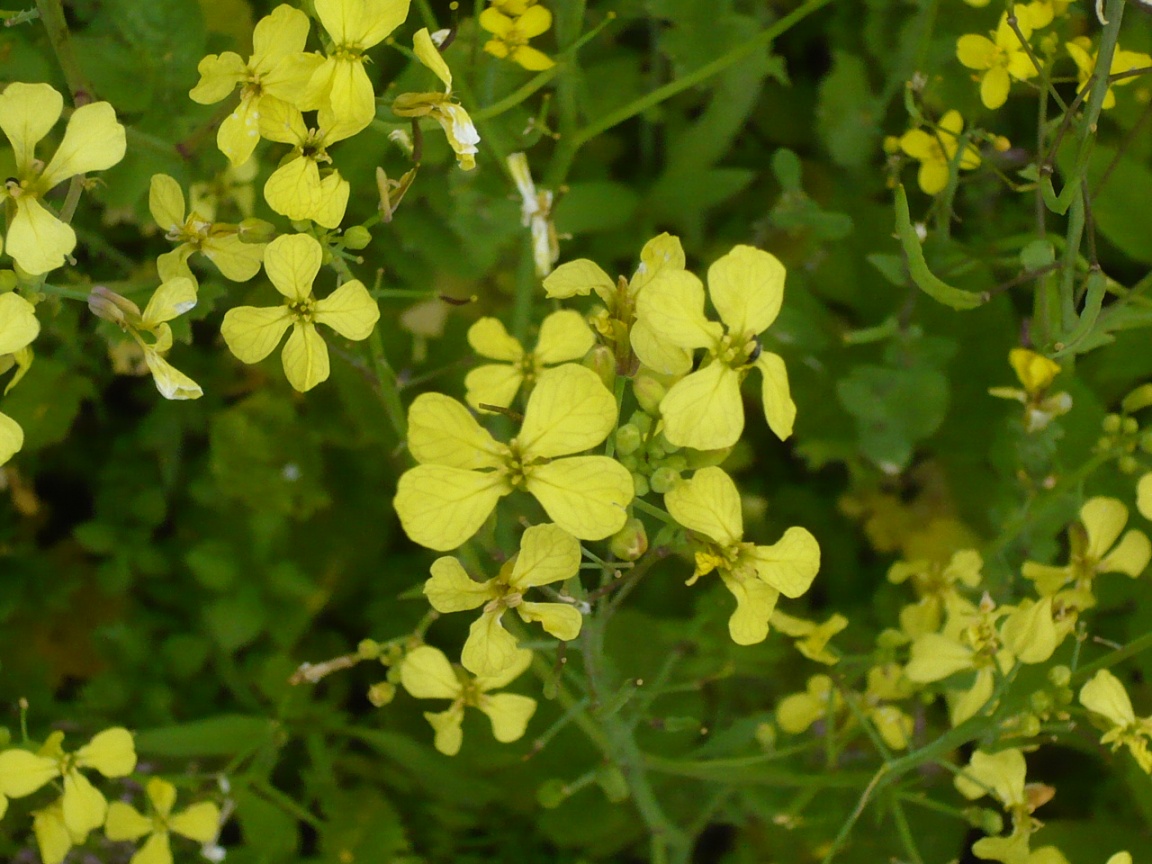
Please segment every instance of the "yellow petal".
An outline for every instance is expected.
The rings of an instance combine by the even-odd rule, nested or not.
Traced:
[[[151,297],[142,316],[144,326],[150,329],[163,322],[169,321],[194,308],[197,301],[197,287],[194,281],[185,277],[178,277],[162,283]]]
[[[471,579],[457,558],[442,557],[435,560],[430,568],[431,576],[424,585],[423,592],[435,610],[442,613],[447,613],[470,610],[481,606],[498,595],[494,587],[494,580],[479,582]]]
[[[321,205],[323,191],[317,165],[313,159],[298,157],[277,168],[265,183],[264,192],[265,200],[274,211],[295,221],[312,219],[314,214]]]
[[[297,52],[303,51],[311,28],[311,23],[305,12],[282,3],[256,24],[252,36],[253,52],[252,57],[254,66],[261,68],[270,68],[273,63]]]
[[[614,427],[617,417],[615,400],[598,375],[585,367],[574,364],[566,364],[543,372],[528,401],[518,440],[525,458],[552,458],[586,450],[601,444]]]
[[[88,779],[77,770],[73,769],[64,775],[63,782],[64,791],[62,799],[64,825],[73,836],[83,837],[104,823],[108,805],[104,797],[91,783]]]
[[[762,333],[775,321],[782,303],[786,272],[782,263],[774,256],[762,250],[747,245],[738,245],[711,265],[708,272],[708,292],[722,320],[733,333],[753,336]]]
[[[284,306],[267,308],[261,307],[242,306],[233,308],[226,313],[222,322],[221,333],[230,351],[244,363],[256,363],[265,358],[276,348],[292,321],[290,311]]]
[[[174,785],[158,777],[152,777],[145,787],[147,796],[154,810],[161,817],[166,820],[175,804],[177,796],[177,791]]]
[[[1128,693],[1118,678],[1106,669],[1102,669],[1083,686],[1079,694],[1079,701],[1087,709],[1106,718],[1118,727],[1128,727],[1135,723],[1136,719]]]
[[[445,86],[447,92],[451,90],[452,77],[449,69],[440,52],[433,42],[427,28],[422,28],[413,36],[413,48],[417,59],[437,76]]]
[[[970,649],[958,642],[940,634],[929,633],[920,636],[913,642],[909,661],[905,669],[905,673],[909,680],[918,683],[928,683],[944,679],[957,672],[973,668],[973,653]]]
[[[528,623],[539,622],[545,631],[560,640],[567,641],[574,639],[579,635],[582,625],[582,616],[579,610],[568,604],[555,602],[543,603],[525,601],[515,608],[521,619]]]
[[[498,468],[503,465],[508,449],[495,440],[458,401],[439,393],[424,393],[414,400],[408,412],[408,449],[418,462],[464,469]]]
[[[463,705],[455,705],[445,711],[437,713],[425,712],[424,716],[432,726],[434,730],[434,747],[442,754],[452,756],[458,753],[462,744]]]
[[[690,349],[714,346],[723,334],[723,327],[707,319],[704,312],[705,293],[703,285],[697,277],[688,271],[666,270],[653,279],[639,295],[637,302],[637,315],[667,341],[678,347]]]
[[[988,108],[993,110],[1002,106],[1007,100],[1011,85],[1009,74],[1003,67],[995,66],[987,71],[981,80],[980,93],[983,104]]]
[[[991,754],[978,750],[973,753],[969,765],[954,779],[955,786],[962,795],[971,801],[990,793],[1002,804],[1009,806],[1021,803],[1025,800],[1026,763],[1020,749],[1007,749]]]
[[[12,798],[24,797],[34,792],[59,775],[59,771],[56,760],[19,749],[10,749],[0,752],[0,794]]]
[[[296,322],[293,327],[282,353],[282,363],[286,377],[293,388],[300,392],[306,392],[329,378],[330,371],[330,362],[326,344],[311,322]]]
[[[1098,572],[1120,572],[1134,578],[1143,572],[1152,558],[1152,544],[1146,535],[1136,530],[1130,530],[1102,561],[1098,565]]]
[[[731,638],[736,644],[745,645],[757,644],[766,638],[769,630],[769,620],[779,598],[779,592],[757,579],[742,577],[725,570],[719,570],[720,575],[725,585],[736,599],[737,607],[729,620],[729,630]]]
[[[617,461],[604,456],[579,456],[556,460],[532,468],[526,479],[526,489],[535,496],[553,522],[578,538],[588,540],[604,539],[620,530],[627,520],[627,508],[634,496],[634,485],[629,471]]]
[[[1009,351],[1009,362],[1027,393],[1032,394],[1037,394],[1047,389],[1052,383],[1055,377],[1061,370],[1059,364],[1046,357],[1028,349],[1016,347]]]
[[[308,130],[299,108],[283,100],[263,96],[260,101],[260,136],[276,142],[301,146],[308,140]]]
[[[765,416],[771,430],[781,440],[786,440],[792,433],[797,408],[791,397],[786,368],[782,358],[771,352],[763,351],[755,364],[762,374],[762,387],[761,392]]]
[[[662,338],[658,331],[646,321],[642,319],[635,321],[630,332],[630,340],[634,351],[643,364],[651,369],[660,371],[664,374],[678,376],[686,375],[692,368],[692,350],[679,347]]]
[[[474,683],[477,690],[483,693],[501,689],[517,678],[526,671],[531,664],[532,658],[532,651],[525,649],[519,649],[509,664],[502,672],[494,676],[477,676]]]
[[[152,834],[134,854],[129,864],[172,864],[173,860],[170,848],[170,842],[167,832],[157,832]]]
[[[338,55],[331,76],[327,102],[321,105],[318,121],[322,129],[327,130],[326,141],[330,143],[350,137],[368,126],[376,115],[374,90],[365,70],[362,57],[342,57]]]
[[[521,592],[530,587],[549,584],[567,579],[577,575],[581,558],[580,544],[574,536],[556,525],[544,524],[530,527],[522,535],[520,548],[507,583]]]
[[[28,301],[19,295],[11,292],[0,294],[0,355],[11,354],[27,346],[39,335],[40,326],[35,314],[35,307]]]
[[[749,554],[759,578],[786,596],[792,598],[799,597],[807,591],[819,569],[820,559],[820,549],[814,537],[805,528],[791,527],[785,533],[781,540],[770,546],[755,546]]]
[[[532,38],[545,32],[550,28],[552,21],[552,16],[549,10],[544,6],[536,5],[530,7],[516,19],[516,29],[524,38]]]
[[[414,542],[438,551],[446,551],[458,547],[474,535],[492,512],[500,498],[510,491],[506,479],[496,472],[484,473],[440,465],[419,465],[401,475],[393,504],[405,531]]]
[[[1105,557],[1121,533],[1127,521],[1128,514],[1127,507],[1117,499],[1105,497],[1094,497],[1085,503],[1080,511],[1080,519],[1086,529],[1088,537],[1088,545],[1085,554],[1094,561],[1099,561]]]
[[[313,283],[322,263],[322,250],[318,241],[305,233],[279,236],[267,246],[265,252],[265,268],[267,275],[279,292],[290,300],[303,300],[311,296]]]
[[[170,817],[168,821],[169,828],[172,832],[203,844],[209,843],[217,836],[220,825],[220,810],[215,803],[204,801],[192,804],[182,811]]]
[[[9,228],[6,240],[6,251],[22,269],[31,275],[40,275],[63,265],[66,257],[76,246],[76,236],[72,228],[52,213],[37,199],[26,196],[16,199],[16,214]]]
[[[950,167],[947,163],[935,161],[925,161],[919,168],[917,176],[917,182],[924,194],[935,195],[944,190],[948,183],[950,176]]]
[[[616,282],[596,264],[588,259],[578,259],[559,266],[543,280],[543,286],[548,297],[554,299],[565,299],[575,296],[586,296],[593,291],[608,304],[616,291]]]
[[[449,661],[441,650],[425,645],[416,648],[406,654],[401,664],[401,683],[411,696],[416,698],[437,699],[455,699],[461,692],[461,685]]]
[[[509,334],[501,321],[493,317],[483,317],[472,324],[468,331],[467,338],[470,345],[477,354],[487,358],[516,364],[524,357],[524,351],[519,341]]]
[[[1137,487],[1137,507],[1142,516],[1146,519],[1152,520],[1152,472],[1143,475],[1138,482]]]
[[[740,395],[740,375],[722,362],[714,362],[698,371],[694,372],[674,384],[660,404],[660,410],[665,423],[664,434],[668,441],[677,446],[705,450],[715,450],[733,446],[739,438],[744,428],[743,404]]]
[[[155,350],[147,347],[144,351],[144,358],[158,390],[165,399],[172,400],[187,400],[200,398],[203,394],[202,388],[191,378],[173,367]]]
[[[189,98],[200,104],[212,104],[226,98],[243,79],[246,73],[246,64],[240,56],[233,52],[225,52],[219,55],[206,55],[198,64],[200,79],[196,86],[189,92]]]
[[[149,207],[151,215],[162,231],[166,233],[182,231],[185,223],[185,199],[179,183],[173,178],[167,175],[158,173],[151,176],[149,195]]]
[[[132,772],[137,764],[133,738],[129,731],[121,727],[115,727],[103,731],[94,736],[89,743],[80,748],[76,753],[76,764],[82,767],[93,768],[105,776],[111,778],[126,776]]]
[[[40,83],[33,84],[14,82],[8,86],[0,96],[0,127],[12,145],[18,171],[25,172],[34,158],[34,149],[37,143],[45,137],[60,117],[63,107],[63,99],[60,93],[48,84]]]
[[[73,838],[63,820],[62,809],[58,802],[33,813],[33,830],[40,853],[42,864],[61,864],[73,844]]]
[[[641,252],[640,259],[641,263],[629,284],[629,293],[635,296],[657,275],[665,270],[681,270],[685,269],[686,259],[682,245],[678,237],[665,232],[646,242]]]
[[[983,35],[973,34],[968,34],[960,37],[957,42],[957,57],[962,65],[975,70],[988,70],[997,62],[998,50],[993,42]]]
[[[800,734],[806,731],[811,725],[825,716],[827,712],[828,702],[809,693],[808,692],[791,694],[781,699],[776,708],[776,717],[777,723],[782,730],[790,734]]]
[[[478,706],[490,719],[494,738],[501,743],[508,743],[518,740],[524,735],[528,723],[536,709],[536,701],[529,697],[516,694],[501,693],[482,697]]]
[[[515,27],[513,18],[503,14],[495,8],[490,6],[482,11],[479,18],[479,25],[485,30],[499,37],[507,35]]]
[[[259,272],[266,248],[264,244],[245,243],[235,233],[223,236],[211,237],[205,241],[201,249],[204,255],[211,260],[225,277],[235,282],[246,282]]]
[[[518,644],[516,638],[506,631],[500,622],[505,609],[501,607],[485,612],[471,624],[468,637],[463,647],[461,655],[461,664],[474,675],[491,676],[498,675],[508,668],[518,654]]]
[[[1026,600],[1005,619],[1001,632],[1004,644],[1021,662],[1031,664],[1043,662],[1051,657],[1060,640],[1052,615],[1052,597],[1046,597],[1038,602]]]
[[[320,184],[320,191],[318,200],[309,218],[325,228],[334,229],[339,226],[345,214],[350,193],[350,185],[338,172],[334,171],[323,178]]]
[[[697,471],[690,479],[675,486],[664,497],[665,506],[675,521],[692,531],[702,534],[724,547],[732,546],[742,540],[743,528],[740,497],[737,488],[731,478],[720,467],[710,466]]]
[[[371,334],[380,316],[379,307],[360,280],[352,280],[343,284],[327,297],[317,302],[316,306],[315,321],[331,328],[345,338],[357,341],[365,339]]]
[[[583,316],[572,310],[562,310],[550,314],[542,323],[535,353],[536,360],[543,364],[554,364],[580,360],[595,345],[595,337]]]
[[[68,122],[63,140],[41,176],[43,188],[51,188],[72,176],[109,168],[121,161],[126,151],[126,137],[124,127],[117,121],[113,107],[108,102],[98,102],[85,105],[75,110]]]
[[[485,410],[479,407],[483,404],[508,408],[515,398],[525,377],[519,367],[503,363],[481,365],[471,370],[465,377],[466,397],[468,404],[479,411]]]
[[[0,465],[7,463],[12,457],[17,452],[22,448],[24,439],[23,431],[16,421],[0,412]]]
[[[142,814],[133,807],[121,801],[115,801],[109,804],[104,828],[104,832],[109,840],[116,842],[135,840],[149,833],[153,830],[152,820]]]

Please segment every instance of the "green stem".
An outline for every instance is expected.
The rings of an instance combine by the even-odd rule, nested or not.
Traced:
[[[398,379],[387,358],[384,349],[381,328],[377,327],[368,341],[372,364],[372,370],[375,376],[382,401],[390,422],[400,441],[405,441],[407,434],[406,412],[399,394]]]
[[[1086,665],[1079,667],[1073,675],[1072,682],[1078,682],[1085,680],[1098,671],[1118,664],[1146,650],[1152,649],[1152,631],[1135,639],[1126,645]]]
[[[507,96],[490,105],[470,113],[471,118],[478,123],[494,118],[518,106],[536,92],[548,84],[562,67],[558,64],[538,74]]]
[[[583,129],[562,138],[551,165],[544,186],[556,189],[564,182],[577,152],[593,138],[674,96],[698,85],[728,68],[753,52],[767,45],[808,16],[829,4],[832,0],[807,0],[802,5],[750,39],[710,63],[653,91],[606,115]]]
[[[36,0],[36,5],[55,54],[71,93],[73,103],[78,106],[91,102],[93,95],[91,86],[76,60],[61,0]]]

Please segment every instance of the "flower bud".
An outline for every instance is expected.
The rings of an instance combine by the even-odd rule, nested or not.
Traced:
[[[1065,665],[1057,665],[1050,668],[1047,673],[1048,681],[1053,685],[1060,688],[1067,687],[1071,681],[1072,674],[1070,668]]]
[[[652,375],[641,371],[633,380],[633,391],[641,408],[650,415],[657,415],[659,411],[659,405],[667,393],[666,387]]]
[[[1133,474],[1140,469],[1140,464],[1132,455],[1123,455],[1117,461],[1117,466],[1121,473],[1128,475]]]
[[[391,683],[384,681],[375,684],[370,687],[367,694],[370,702],[376,707],[382,707],[390,703],[394,698],[396,694],[396,687]]]
[[[245,243],[266,243],[272,240],[276,235],[276,229],[271,223],[251,216],[239,223],[237,233],[241,241]]]
[[[660,467],[651,476],[649,482],[651,489],[659,494],[665,494],[671,491],[680,481],[679,473],[667,467]]]
[[[617,429],[615,443],[617,454],[624,456],[634,453],[640,446],[642,439],[640,431],[635,425],[629,424],[625,424]]]
[[[1107,414],[1102,423],[1103,432],[1110,434],[1114,434],[1120,431],[1122,423],[1122,418],[1116,414]]]
[[[0,270],[0,293],[6,293],[15,289],[19,281],[18,277],[14,271],[9,269]]]
[[[634,561],[640,558],[648,549],[648,540],[645,527],[642,521],[634,517],[628,520],[622,529],[610,538],[610,548],[613,555],[624,561]]]
[[[622,771],[612,763],[599,766],[595,774],[595,781],[600,786],[609,802],[616,803],[626,800],[630,795],[627,781]]]
[[[381,647],[379,643],[371,639],[362,639],[357,646],[357,656],[366,660],[378,659],[381,653]]]
[[[558,807],[569,797],[570,793],[567,784],[557,778],[551,778],[539,786],[536,793],[537,802],[545,809],[554,809]]]
[[[649,483],[645,476],[639,473],[633,472],[632,477],[635,497],[642,497],[648,494],[650,490]]]
[[[590,350],[582,360],[582,364],[596,373],[609,391],[613,391],[615,383],[616,371],[615,360],[611,349],[604,345],[597,345]]]
[[[1000,834],[1004,827],[1002,815],[998,812],[988,808],[971,807],[964,810],[964,816],[970,825],[979,829],[989,836],[996,836]]]
[[[1135,435],[1139,430],[1139,425],[1137,420],[1131,416],[1123,419],[1122,430],[1125,435]]]
[[[1053,700],[1050,694],[1042,690],[1032,692],[1029,698],[1029,705],[1032,711],[1038,714],[1045,714],[1052,710],[1053,706]]]
[[[346,230],[343,235],[343,243],[346,248],[352,250],[361,250],[367,247],[372,239],[370,232],[362,225],[353,225]]]
[[[139,308],[135,303],[103,286],[94,286],[88,297],[88,306],[90,311],[98,317],[116,324],[122,328],[139,325],[141,314]]]

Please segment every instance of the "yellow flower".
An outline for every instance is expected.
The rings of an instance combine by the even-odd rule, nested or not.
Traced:
[[[827,646],[832,637],[846,628],[849,620],[840,614],[834,614],[822,624],[788,615],[776,609],[770,617],[770,625],[785,634],[796,639],[796,648],[804,656],[813,661],[827,665],[835,665],[839,660],[839,656],[828,650]]]
[[[1071,582],[1075,591],[1081,594],[1079,608],[1088,608],[1096,603],[1092,592],[1094,580],[1099,574],[1117,572],[1136,578],[1143,572],[1152,557],[1152,543],[1143,532],[1133,529],[1120,538],[1128,518],[1128,508],[1116,498],[1094,497],[1085,503],[1080,511],[1080,523],[1069,528],[1070,564],[1061,567],[1026,561],[1022,569],[1022,576],[1035,581],[1038,592],[1044,596],[1052,595]]]
[[[702,547],[696,554],[696,570],[687,584],[691,585],[701,576],[715,569],[736,600],[737,608],[729,620],[729,630],[732,640],[741,645],[757,644],[767,637],[770,619],[780,594],[796,599],[808,590],[819,568],[820,550],[815,538],[803,527],[790,527],[776,544],[764,547],[743,541],[743,522],[739,492],[731,478],[719,467],[707,467],[696,472],[690,480],[680,483],[664,496],[665,505],[670,515],[680,524],[696,535]]]
[[[471,610],[483,605],[483,613],[472,625],[461,655],[461,664],[472,673],[483,676],[500,675],[518,656],[518,641],[500,624],[505,611],[513,608],[525,623],[539,621],[546,632],[564,641],[576,638],[582,626],[581,612],[571,604],[556,602],[528,602],[523,595],[531,588],[569,579],[578,574],[581,557],[579,540],[555,525],[543,524],[528,528],[521,537],[520,551],[502,566],[497,576],[481,583],[471,579],[457,558],[447,557],[438,558],[431,567],[432,577],[425,583],[424,592],[434,609],[442,613]]]
[[[59,799],[46,807],[33,812],[33,833],[36,838],[42,864],[62,864],[71,847],[85,842],[89,831],[75,832],[70,830],[64,820],[62,801]]]
[[[346,338],[359,341],[370,335],[379,317],[379,307],[359,280],[346,282],[325,298],[317,301],[312,292],[312,285],[321,267],[323,252],[318,241],[307,234],[280,236],[268,245],[265,256],[265,269],[270,280],[285,299],[283,305],[269,308],[245,306],[233,308],[225,314],[221,332],[230,350],[243,363],[256,363],[268,356],[278,345],[285,331],[291,326],[292,330],[282,354],[283,367],[289,382],[296,390],[303,392],[326,380],[330,371],[327,346],[314,325],[321,322]]]
[[[1109,727],[1101,739],[1101,744],[1110,745],[1113,751],[1126,745],[1142,770],[1152,774],[1152,755],[1148,748],[1148,740],[1152,738],[1152,718],[1136,718],[1128,694],[1119,680],[1108,670],[1102,669],[1083,686],[1079,694],[1079,700],[1083,706],[1107,722]]]
[[[1023,12],[1034,30],[1043,28],[1051,24],[1055,18],[1064,16],[1073,0],[1034,0],[1023,7]]]
[[[217,145],[234,166],[240,166],[250,158],[260,137],[260,115],[276,100],[299,105],[309,79],[323,61],[319,55],[303,51],[311,25],[303,11],[282,4],[255,25],[253,33],[253,52],[246,64],[234,51],[205,56],[199,63],[200,82],[189,92],[190,99],[201,104],[211,104],[226,98],[240,84],[241,92],[238,107],[222,122],[217,135]]]
[[[809,678],[804,692],[791,694],[781,699],[776,708],[777,723],[782,730],[791,734],[802,734],[814,723],[821,719],[834,717],[846,706],[831,677],[819,673]]]
[[[942,633],[924,633],[913,640],[905,675],[914,683],[925,684],[943,680],[959,672],[975,671],[975,677],[968,687],[951,691],[950,718],[954,726],[977,713],[992,697],[998,672],[1006,675],[1017,661],[1028,664],[1040,663],[1050,658],[1066,633],[1057,628],[1052,612],[1052,598],[1045,598],[1039,602],[1025,601],[1017,607],[996,606],[986,594],[979,607],[969,612],[958,611],[950,618]]]
[[[76,246],[75,232],[42,203],[43,197],[56,186],[74,176],[111,167],[123,159],[126,143],[124,127],[117,121],[112,106],[106,102],[95,102],[77,108],[69,119],[64,136],[52,159],[46,165],[34,155],[35,148],[57,122],[63,110],[63,100],[58,91],[46,84],[12,83],[0,95],[0,127],[14,148],[15,176],[8,179],[0,192],[0,202],[12,200],[16,211],[10,222],[6,240],[8,253],[22,270],[31,275],[39,275],[61,266]]]
[[[530,71],[539,71],[548,69],[555,65],[554,61],[544,53],[528,45],[530,39],[544,33],[551,27],[552,19],[551,13],[542,6],[533,5],[526,8],[521,14],[510,17],[494,5],[486,9],[480,14],[479,23],[483,29],[493,34],[493,38],[484,44],[484,50],[496,57],[509,59]]]
[[[186,212],[183,192],[175,179],[165,174],[154,174],[151,179],[149,198],[150,211],[157,224],[165,233],[167,239],[180,244],[173,250],[160,256],[157,263],[162,282],[181,277],[195,279],[187,263],[192,253],[199,252],[212,261],[226,278],[239,282],[247,281],[259,272],[266,244],[241,242],[238,225],[213,222],[193,210]]]
[[[313,74],[304,97],[305,107],[319,106],[319,126],[331,129],[339,127],[342,139],[363,130],[375,116],[375,97],[373,87],[364,68],[366,61],[365,52],[385,39],[407,18],[410,0],[314,0],[315,10],[332,43],[326,58]]]
[[[26,349],[39,334],[40,326],[33,305],[19,295],[12,292],[0,294],[0,358]],[[5,464],[23,445],[24,436],[21,427],[7,415],[0,413],[0,465]],[[5,391],[11,388],[13,381]]]
[[[62,778],[63,792],[60,817],[73,842],[82,842],[89,832],[103,824],[108,806],[105,798],[82,773],[80,769],[93,769],[108,778],[128,776],[135,767],[136,757],[132,736],[126,729],[117,727],[100,732],[73,754],[65,753],[62,748],[63,732],[53,732],[37,753],[15,748],[0,754],[0,794],[13,798],[23,797],[33,793],[57,777]]]
[[[491,692],[506,686],[526,670],[531,662],[531,651],[519,650],[500,675],[472,677],[462,672],[458,674],[441,651],[430,646],[421,646],[406,654],[401,666],[401,684],[415,698],[452,700],[451,706],[443,712],[423,714],[435,731],[434,745],[438,751],[447,755],[458,754],[462,741],[462,724],[465,706],[476,707],[490,718],[495,739],[502,743],[510,743],[522,737],[536,707],[536,701],[530,697],[514,694]]]
[[[263,190],[265,199],[272,209],[294,221],[311,220],[326,228],[337,228],[344,217],[350,191],[348,183],[335,168],[321,176],[320,164],[332,163],[326,148],[350,135],[347,128],[326,124],[321,113],[319,129],[309,129],[305,124],[300,109],[278,101],[261,114],[262,135],[270,140],[293,145],[293,149],[282,161],[266,182]]]
[[[957,110],[950,110],[942,117],[932,133],[921,129],[908,130],[898,141],[903,152],[921,163],[918,175],[918,184],[924,193],[934,195],[944,190],[948,183],[952,163],[959,149],[959,139],[963,129],[963,118]],[[981,164],[979,152],[971,143],[966,143],[964,152],[958,163],[958,170],[973,170]]]
[[[111,841],[132,841],[148,835],[148,839],[133,855],[130,864],[173,864],[169,835],[174,833],[203,844],[211,842],[219,832],[220,812],[216,804],[204,801],[196,803],[177,813],[171,813],[177,796],[176,788],[165,780],[154,777],[147,782],[146,791],[152,810],[151,817],[142,814],[129,804],[119,801],[112,802],[109,807],[105,827],[105,834]]]
[[[976,550],[966,549],[955,552],[946,564],[925,560],[893,563],[888,572],[888,580],[895,585],[909,580],[919,596],[918,603],[904,606],[900,613],[901,629],[913,639],[924,633],[939,631],[945,616],[972,610],[972,604],[959,593],[958,584],[970,589],[978,586],[981,580],[982,558]]]
[[[230,164],[209,181],[192,183],[189,188],[189,194],[191,210],[201,214],[206,221],[215,221],[217,213],[231,202],[245,219],[253,215],[255,204],[254,181],[259,171],[259,159],[252,158],[235,167]]]
[[[684,269],[685,256],[678,237],[664,233],[649,240],[642,249],[640,263],[631,279],[614,280],[595,263],[587,259],[578,259],[561,265],[545,278],[543,284],[546,295],[552,299],[563,299],[595,293],[604,303],[604,308],[591,315],[592,323],[603,339],[614,350],[618,370],[634,369],[633,345],[637,345],[636,353],[649,357],[653,368],[672,368],[679,374],[687,373],[693,367],[690,351],[667,342],[647,323],[635,317],[636,304],[645,287],[664,271],[680,271]]]
[[[595,337],[582,316],[573,310],[561,310],[548,315],[542,323],[534,352],[525,352],[520,342],[510,335],[498,319],[487,317],[477,320],[468,331],[468,341],[478,355],[503,362],[475,367],[465,378],[466,400],[473,408],[480,409],[481,403],[505,408],[511,405],[522,385],[534,386],[538,377],[547,367],[581,359],[595,345]]]
[[[1047,391],[1062,368],[1054,361],[1028,349],[1016,347],[1009,351],[1009,360],[1023,388],[998,387],[990,388],[988,392],[995,397],[1018,401],[1025,406],[1025,428],[1030,433],[1042,430],[1055,418],[1068,412],[1072,406],[1071,397],[1065,391],[1049,395]]]
[[[776,354],[763,350],[758,338],[776,319],[783,299],[785,268],[774,255],[742,244],[712,264],[708,272],[709,295],[724,325],[707,319],[704,312],[705,293],[701,281],[688,271],[665,269],[639,294],[637,316],[656,334],[658,340],[686,352],[703,347],[708,355],[699,368],[675,383],[660,404],[665,436],[673,445],[703,450],[720,449],[734,445],[744,429],[744,410],[739,386],[753,367],[762,372],[762,398],[765,415],[772,431],[783,440],[791,435],[796,408],[791,398],[784,361]],[[652,356],[648,344],[633,337],[632,344],[642,363],[664,374],[684,374],[688,369],[678,361],[668,365],[666,356]]]
[[[545,189],[537,190],[530,173],[526,153],[512,153],[506,159],[506,163],[521,196],[522,225],[530,228],[533,244],[534,259],[537,277],[548,277],[559,257],[558,237],[552,219],[553,191]]]
[[[471,119],[464,108],[452,98],[452,74],[427,29],[423,28],[414,35],[414,52],[423,65],[432,70],[446,87],[444,93],[408,93],[397,96],[392,106],[393,112],[399,116],[414,118],[430,116],[440,124],[462,170],[472,170],[475,166],[475,156],[480,137]]]
[[[1086,37],[1079,37],[1064,45],[1078,68],[1078,87],[1083,90],[1095,70],[1098,52],[1094,50],[1091,41]],[[1146,53],[1117,49],[1113,53],[1109,74],[1113,76],[1152,65],[1152,56]],[[1114,107],[1116,103],[1113,87],[1129,84],[1138,76],[1131,76],[1114,81],[1107,89],[1102,105],[1104,110]]]
[[[193,308],[197,301],[196,284],[191,278],[177,276],[162,284],[152,296],[142,315],[135,303],[100,286],[93,289],[88,299],[89,309],[97,316],[113,322],[131,334],[141,350],[146,364],[161,395],[170,400],[196,399],[202,395],[202,390],[197,383],[171,366],[163,356],[172,346],[173,338],[170,326],[167,322]],[[154,341],[150,343],[142,337],[145,332],[153,335]]]
[[[537,498],[552,521],[580,539],[600,540],[623,528],[634,493],[630,472],[613,459],[600,455],[572,456],[601,444],[616,424],[616,400],[593,371],[571,363],[542,373],[528,401],[519,435],[506,445],[496,441],[459,402],[439,393],[424,393],[414,400],[408,415],[408,448],[418,465],[401,475],[393,504],[407,535],[417,543],[442,552],[457,547],[472,537],[493,511],[499,499],[520,487]]]
[[[1008,22],[1008,15],[1003,13],[992,39],[978,34],[967,34],[960,37],[957,43],[957,57],[964,66],[980,72],[980,93],[983,104],[990,109],[999,108],[1006,102],[1012,79],[1025,80],[1036,76],[1038,72],[1026,48]],[[1017,5],[1014,10],[1020,32],[1026,40],[1030,38],[1033,29],[1029,17],[1023,6]]]

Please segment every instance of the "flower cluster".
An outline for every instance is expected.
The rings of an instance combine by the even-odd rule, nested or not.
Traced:
[[[485,43],[484,50],[498,58],[511,60],[529,71],[539,71],[548,69],[555,65],[554,61],[542,52],[528,44],[529,40],[544,33],[552,26],[552,14],[536,0],[491,0],[490,5],[480,14],[479,25],[493,36]]]

